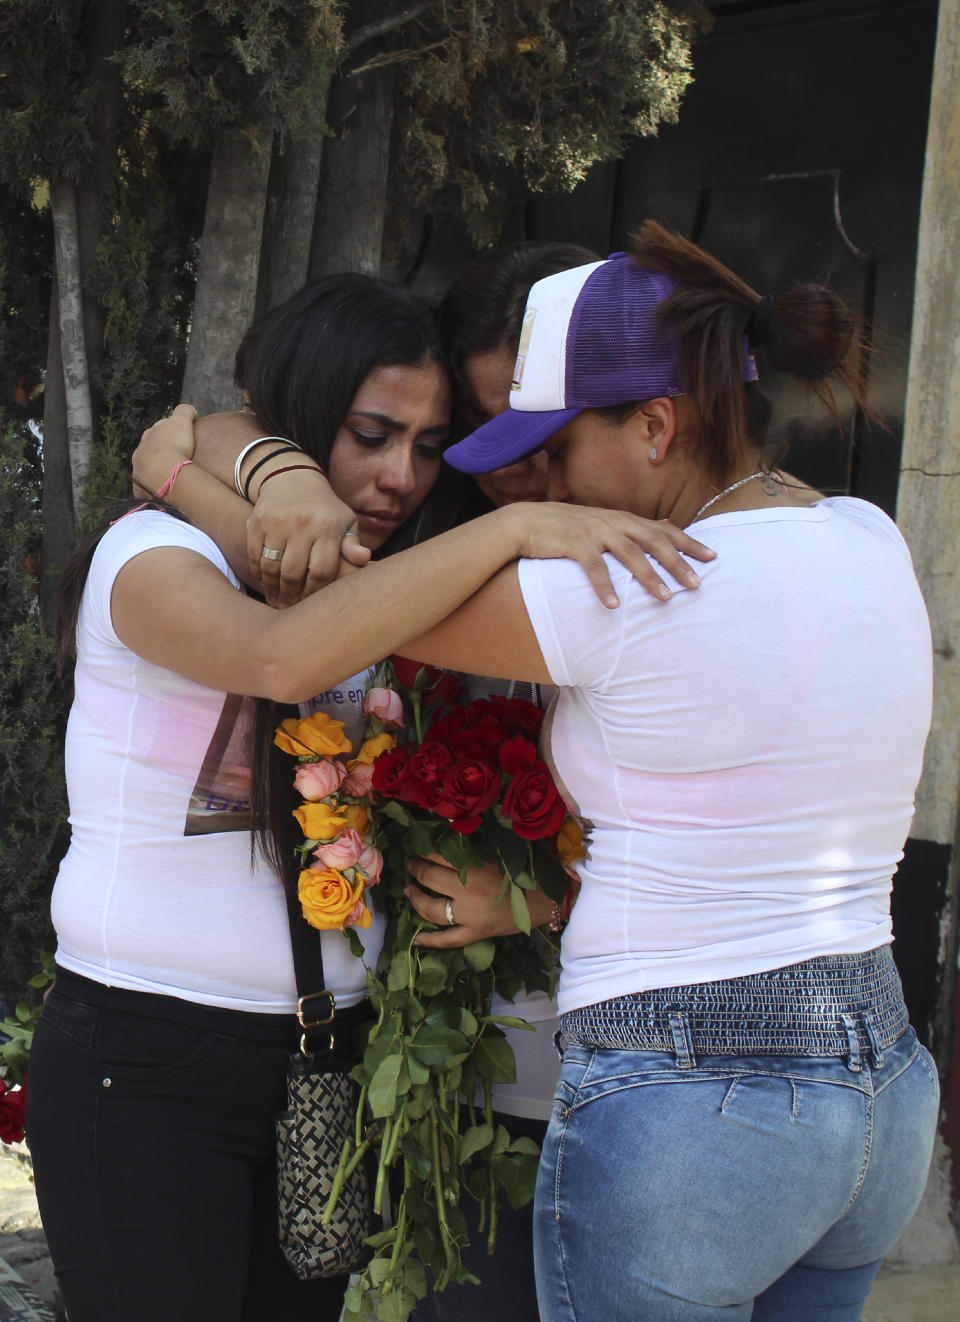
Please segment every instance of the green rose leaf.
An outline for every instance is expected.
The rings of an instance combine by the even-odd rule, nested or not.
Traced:
[[[499,837],[499,851],[503,869],[511,878],[515,878],[517,874],[528,867],[529,857],[529,850],[527,842],[509,830]]]
[[[539,1160],[538,1155],[503,1156],[498,1164],[498,1173],[511,1205],[515,1208],[525,1206],[533,1200],[535,1190]]]
[[[570,886],[570,878],[557,857],[551,849],[538,842],[540,846],[535,851],[534,874],[540,887],[554,902],[559,903],[563,900]]]
[[[384,1118],[392,1114],[396,1105],[398,1081],[402,1058],[399,1051],[386,1057],[377,1068],[370,1083],[367,1100],[372,1114],[375,1118]]]
[[[490,967],[496,954],[496,942],[492,940],[483,940],[468,944],[462,948],[463,956],[470,967],[476,971],[484,971]]]
[[[411,1042],[411,1052],[426,1065],[454,1065],[469,1052],[469,1043],[462,1033],[454,1029],[426,1024],[418,1030]]]
[[[521,931],[528,935],[531,931],[531,918],[526,896],[519,885],[511,882],[509,889],[511,910],[514,920]]]
[[[397,991],[405,989],[408,985],[410,974],[410,956],[406,949],[397,952],[392,958],[387,980],[387,984],[390,991]]]
[[[491,1015],[486,1018],[484,1022],[497,1024],[504,1027],[529,1031],[536,1031],[536,1026],[521,1018],[515,1016],[495,1015]]]
[[[459,1150],[459,1158],[461,1163],[466,1163],[473,1155],[489,1145],[493,1138],[493,1129],[491,1125],[486,1123],[468,1128],[461,1136]]]
[[[516,1083],[516,1064],[514,1054],[506,1038],[499,1030],[488,1029],[477,1043],[471,1056],[471,1061],[480,1077],[499,1083]]]
[[[395,800],[389,800],[378,806],[378,811],[384,815],[389,817],[403,826],[408,827],[412,824],[412,819],[408,811],[399,803]]]
[[[444,961],[437,955],[426,955],[421,957],[415,985],[418,991],[427,996],[435,995],[443,989],[447,981],[447,967]]]

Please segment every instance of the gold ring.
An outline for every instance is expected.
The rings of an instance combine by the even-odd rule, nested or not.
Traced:
[[[444,912],[447,925],[452,926],[456,925],[453,908],[453,904],[451,898],[445,899]]]

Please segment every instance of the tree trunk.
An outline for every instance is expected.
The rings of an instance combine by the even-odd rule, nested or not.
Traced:
[[[309,271],[310,278],[346,270],[379,274],[387,197],[387,180],[392,119],[395,67],[389,66],[353,78],[347,70],[334,83],[330,99],[329,123],[337,136],[324,145]]]
[[[89,10],[89,25],[85,38],[87,61],[94,93],[92,109],[93,149],[89,171],[77,185],[77,204],[81,268],[84,278],[93,270],[98,247],[106,228],[110,193],[117,167],[117,145],[119,125],[121,77],[119,65],[110,58],[122,45],[128,0],[99,0]],[[99,386],[99,373],[104,351],[104,311],[97,300],[84,290],[83,297],[83,319],[95,426],[104,411]]]
[[[83,495],[89,470],[93,435],[93,422],[88,365],[83,321],[82,280],[75,185],[70,179],[56,178],[50,180],[50,199],[53,224],[56,273],[58,290],[60,347],[66,406],[67,436],[73,509],[76,516],[81,511]]]
[[[42,458],[43,470],[42,506],[41,584],[40,594],[41,612],[46,626],[50,629],[55,614],[54,603],[58,579],[72,549],[75,523],[71,488],[68,444],[66,399],[61,352],[57,279],[55,271],[52,278],[44,400]]]
[[[239,396],[233,384],[233,365],[236,348],[255,312],[258,271],[270,157],[269,150],[257,151],[248,137],[236,132],[222,134],[215,143],[200,254],[200,261],[182,396],[203,414],[237,406]]]
[[[282,153],[275,148],[271,165],[263,238],[257,305],[257,315],[284,301],[307,281],[324,143],[324,138],[318,129],[310,138],[288,141]],[[325,121],[327,108],[325,95],[322,106],[318,104],[318,119]]]

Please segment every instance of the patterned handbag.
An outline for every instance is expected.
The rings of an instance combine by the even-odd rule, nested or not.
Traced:
[[[303,1030],[299,1050],[289,1058],[287,1073],[288,1108],[276,1118],[279,1246],[292,1269],[301,1281],[344,1274],[360,1269],[372,1254],[365,1241],[375,1228],[368,1163],[361,1161],[344,1182],[328,1223],[322,1220],[339,1167],[344,1141],[353,1134],[359,1089],[348,1073],[353,1063],[335,1038],[336,1006],[331,992],[305,992],[305,986],[323,986],[323,976],[319,934],[305,923],[295,897],[288,905],[298,994],[298,1018]]]

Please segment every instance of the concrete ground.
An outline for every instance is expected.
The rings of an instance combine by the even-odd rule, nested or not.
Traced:
[[[28,1155],[22,1145],[12,1148],[0,1144],[0,1258],[14,1268],[31,1290],[57,1311],[59,1305],[52,1265],[48,1256],[36,1204]],[[882,1269],[863,1315],[863,1322],[958,1322],[960,1318],[960,1262],[950,1266],[939,1266],[909,1271],[891,1267]]]

